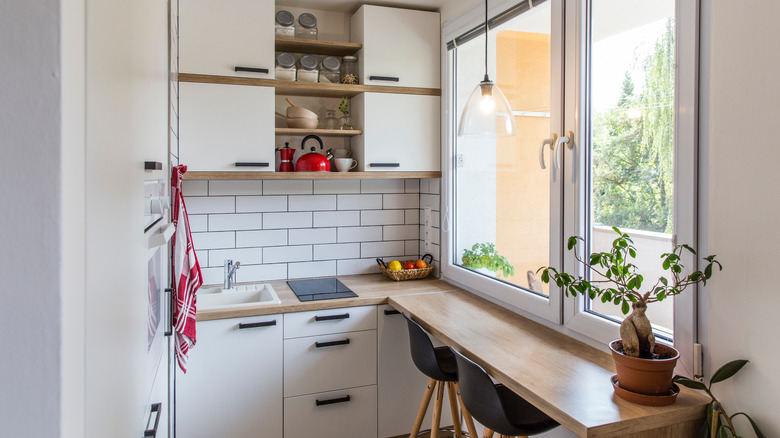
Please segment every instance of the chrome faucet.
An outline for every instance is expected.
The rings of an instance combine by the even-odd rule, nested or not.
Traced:
[[[232,260],[224,260],[224,282],[223,289],[227,290],[232,289],[235,281],[235,274],[236,270],[240,268],[240,262],[236,261],[234,265]]]

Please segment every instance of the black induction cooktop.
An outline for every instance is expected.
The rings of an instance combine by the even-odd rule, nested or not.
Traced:
[[[321,278],[319,279],[299,280],[287,281],[287,283],[301,302],[356,297],[356,294],[335,278]]]

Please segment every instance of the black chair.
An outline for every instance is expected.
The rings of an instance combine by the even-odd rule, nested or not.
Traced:
[[[475,426],[471,417],[460,399],[457,369],[455,357],[449,347],[434,347],[425,330],[407,315],[402,313],[408,324],[411,356],[416,367],[429,378],[417,416],[410,434],[410,438],[415,438],[418,434],[435,389],[436,393],[430,436],[436,438],[439,432],[445,385],[448,391],[454,426],[455,437],[463,436],[459,421],[458,406],[460,404],[470,437],[477,437]]]
[[[483,368],[456,351],[452,350],[456,358],[463,402],[475,419],[486,427],[481,437],[492,437],[495,432],[504,437],[525,437],[545,432],[557,427],[558,423],[502,384],[494,384]]]

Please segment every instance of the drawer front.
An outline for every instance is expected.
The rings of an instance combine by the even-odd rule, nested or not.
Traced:
[[[377,362],[376,330],[360,331],[311,337],[284,340],[284,396],[288,397],[346,388],[376,384]]]
[[[375,306],[356,307],[303,312],[284,314],[284,335],[285,339],[356,331],[376,329],[377,324],[375,310]]]
[[[368,386],[288,398],[284,400],[285,417],[284,422],[284,438],[325,437],[377,438],[376,420],[377,416],[377,394],[376,385]]]

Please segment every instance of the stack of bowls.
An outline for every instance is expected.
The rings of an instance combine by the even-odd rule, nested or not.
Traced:
[[[313,129],[317,128],[318,122],[318,117],[316,113],[304,108],[291,106],[286,109],[287,120],[286,118],[288,128],[294,128]]]

